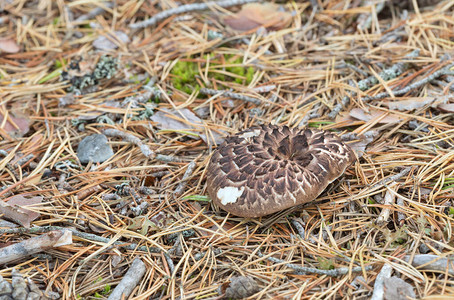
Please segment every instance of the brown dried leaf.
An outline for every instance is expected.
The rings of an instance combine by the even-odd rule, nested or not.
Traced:
[[[14,196],[7,202],[0,201],[0,213],[4,214],[4,217],[16,222],[29,229],[31,222],[39,217],[40,215],[39,213],[32,211],[25,207],[34,205],[42,203],[43,197],[38,196],[27,198],[21,195]]]
[[[196,136],[189,134],[192,133],[197,134],[207,144],[213,140],[217,144],[223,143],[224,139],[220,134],[210,129],[211,133],[208,138],[205,132],[205,127],[201,119],[197,116],[189,109],[184,108],[179,110],[169,109],[163,109],[155,113],[150,119],[156,123],[157,128],[164,130],[179,130],[189,132],[188,137],[197,138]]]
[[[388,115],[382,118],[381,118],[386,112],[376,109],[369,109],[369,113],[364,110],[360,108],[353,108],[350,112],[350,116],[363,121],[367,122],[380,118],[382,119],[377,123],[382,123],[386,124],[397,123],[401,121],[402,119],[395,115],[388,114]]]
[[[437,110],[438,109],[444,112],[454,113],[454,103],[450,103],[446,104],[441,104],[437,106]]]
[[[357,140],[351,143],[348,143],[351,149],[355,151],[358,157],[358,158],[363,156],[365,152],[366,147],[372,142],[379,133],[376,131],[369,131],[365,133],[365,134],[357,136]]]
[[[20,51],[20,48],[14,40],[9,38],[0,38],[0,51],[2,51],[8,53],[16,53]]]
[[[10,113],[8,116],[8,120],[5,123],[3,128],[2,129],[7,132],[10,136],[15,137],[21,137],[27,133],[28,133],[30,126],[30,119],[25,116],[14,115]],[[4,117],[0,111],[0,124],[3,124]]]
[[[449,96],[438,96],[434,97],[408,97],[404,99],[406,100],[388,101],[383,103],[391,110],[408,111],[419,109],[429,104],[431,107],[436,107],[444,104],[449,101]]]
[[[62,235],[53,246],[54,247],[58,247],[72,244],[72,232],[69,230],[65,230]]]
[[[274,30],[278,30],[287,27],[290,23],[293,16],[289,13],[284,11],[280,11],[279,6],[273,3],[252,3],[243,5],[242,9],[237,14],[230,16],[224,18],[224,22],[229,26],[236,30],[243,31],[247,31],[262,26]]]
[[[408,100],[389,101],[382,103],[385,105],[391,110],[397,110],[402,111],[413,110],[421,108],[428,104],[430,104],[436,100],[436,98],[432,97],[414,97],[410,98],[406,99]]]

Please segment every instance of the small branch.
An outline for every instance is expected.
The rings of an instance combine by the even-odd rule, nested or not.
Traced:
[[[387,187],[388,189],[385,194],[383,204],[385,206],[376,220],[377,225],[382,225],[388,221],[391,212],[390,208],[395,202],[395,198],[396,198],[394,194],[390,192],[391,187]]]
[[[386,178],[373,185],[370,189],[373,190],[378,187],[383,185],[391,181],[396,181],[398,180],[409,173],[411,171],[412,167],[409,167],[405,168],[398,173],[389,177]]]
[[[131,134],[115,129],[110,128],[108,129],[103,130],[103,133],[107,136],[114,137],[118,137],[139,147],[142,153],[147,157],[158,160],[166,162],[177,162],[181,161],[177,158],[169,156],[158,154],[157,154],[152,150],[145,144],[142,143],[140,139]]]
[[[132,292],[139,283],[146,271],[146,267],[140,258],[135,258],[127,272],[120,282],[109,296],[107,300],[116,300],[127,299]]]
[[[126,97],[122,104],[123,107],[127,106],[127,104],[132,103],[131,107],[137,107],[139,103],[141,104],[145,103],[150,99],[161,94],[161,92],[158,88],[154,87],[158,79],[156,76],[153,76],[146,85],[141,88],[145,91],[143,93],[139,93],[136,95],[128,97]]]
[[[371,300],[382,300],[384,297],[384,283],[385,279],[390,278],[393,269],[392,269],[391,265],[385,263],[375,281],[373,293]]]
[[[369,74],[365,71],[354,65],[350,63],[346,63],[344,60],[344,63],[346,67],[351,69],[356,72],[364,76],[369,76]]]
[[[29,239],[6,247],[0,248],[0,265],[15,261],[24,257],[47,250],[51,248],[66,245],[72,243],[71,232],[64,229],[63,230],[51,231],[45,234],[39,236],[33,237]]]
[[[403,95],[428,83],[442,76],[447,75],[454,75],[454,71],[449,69],[454,66],[454,64],[452,64],[440,70],[439,70],[428,76],[402,89],[393,91],[394,96],[399,96]],[[364,101],[379,100],[390,96],[391,95],[387,92],[384,92],[380,93],[375,96],[370,96],[362,98],[361,100]]]
[[[408,69],[409,65],[408,63],[399,61],[395,64],[379,73],[379,75],[383,80],[387,81],[395,78],[400,75],[406,70]],[[336,117],[343,107],[345,107],[350,103],[350,98],[356,96],[356,92],[352,92],[350,96],[344,96],[340,102],[334,106],[333,110],[328,114],[329,118],[333,119]],[[358,82],[358,88],[362,91],[366,90],[375,84],[379,82],[375,76],[371,76]],[[404,59],[414,58],[419,56],[419,50],[415,50],[405,56]],[[395,91],[393,95],[396,95]],[[352,86],[354,84],[349,84]]]
[[[102,14],[105,10],[105,8],[112,8],[113,6],[113,2],[105,2],[101,4],[105,7],[103,7],[99,6],[92,10],[87,14],[82,15],[78,17],[75,21],[78,22],[82,22],[91,19],[95,18],[98,15]]]
[[[204,3],[196,3],[178,6],[178,7],[166,10],[159,13],[147,20],[129,25],[130,29],[138,29],[153,26],[162,20],[163,20],[174,15],[182,14],[195,11],[201,11],[206,10],[213,6],[226,7],[245,4],[248,3],[259,2],[259,0],[226,0],[222,1],[212,1]]]
[[[303,127],[307,126],[310,120],[316,118],[320,117],[320,115],[318,112],[319,109],[321,105],[320,104],[316,104],[303,118],[298,125],[298,127]]]
[[[207,95],[217,95],[221,94],[226,97],[230,97],[230,98],[243,101],[250,102],[257,105],[260,105],[262,101],[258,99],[243,95],[225,90],[217,90],[205,88],[200,88],[200,93]]]
[[[279,264],[284,264],[288,267],[296,271],[296,273],[301,273],[305,274],[309,273],[314,274],[330,276],[335,277],[347,274],[350,272],[362,272],[364,268],[360,267],[355,267],[351,268],[343,267],[335,269],[327,270],[323,270],[315,268],[308,267],[304,267],[291,263],[287,263],[283,260],[272,257],[267,257],[265,258],[270,261]],[[365,265],[364,270],[369,271],[374,267]],[[260,257],[265,257],[259,250],[257,253]]]
[[[41,227],[38,226],[27,229],[28,228],[18,228],[0,229],[0,235],[5,234],[25,234],[42,233],[51,231],[56,230],[67,230],[71,231],[73,235],[81,238],[86,240],[98,242],[103,243],[109,243],[111,239],[98,236],[94,234],[88,233],[80,232],[70,227],[67,228],[58,226],[51,226]],[[156,253],[162,252],[162,249],[153,247],[141,246],[136,245],[138,244],[125,244],[125,242],[117,241],[113,243],[113,245],[120,248],[128,250],[135,250]]]
[[[348,105],[350,101],[350,97],[348,96],[344,96],[341,101],[335,105],[333,109],[328,115],[329,118],[334,119],[339,113],[342,109],[342,108],[347,106]],[[352,93],[351,96],[351,97],[355,97],[353,96],[356,95],[356,93]]]
[[[165,258],[167,263],[170,270],[170,273],[172,276],[175,270],[175,266],[169,254],[165,253],[164,252],[164,256]]]
[[[181,181],[178,185],[174,192],[175,197],[176,196],[179,196],[183,191],[187,184],[187,181],[188,179],[192,174],[193,173],[196,166],[196,165],[195,161],[193,161],[189,163],[186,171]]]
[[[408,69],[409,65],[408,63],[399,61],[390,67],[386,69],[379,73],[379,75],[384,81],[388,81],[392,79],[396,78],[400,75],[406,70]],[[375,85],[379,83],[379,80],[375,76],[371,76],[367,78],[358,82],[358,88],[362,91],[364,91]],[[419,50],[415,50],[410,53],[403,58],[405,59],[409,59],[418,57],[420,52]]]

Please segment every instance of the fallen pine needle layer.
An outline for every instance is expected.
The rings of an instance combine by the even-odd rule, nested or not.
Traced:
[[[454,296],[453,246],[454,204],[454,63],[453,59],[454,5],[453,1],[384,1],[380,3],[342,0],[281,2],[278,6],[251,0],[216,1],[31,1],[15,0],[0,5],[0,281],[11,283],[12,275],[33,281],[39,290],[68,299],[214,299],[229,298],[278,299],[387,299],[395,290],[417,298]],[[313,202],[257,219],[235,217],[213,206],[206,192],[206,174],[209,157],[226,136],[255,125],[271,123],[296,127],[318,128],[334,132],[355,150],[358,159]],[[89,163],[81,163],[82,145],[94,134],[106,136]]]

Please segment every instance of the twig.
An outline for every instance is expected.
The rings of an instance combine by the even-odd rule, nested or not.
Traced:
[[[317,118],[320,117],[320,113],[318,111],[321,105],[320,104],[316,104],[310,111],[309,113],[305,115],[298,125],[298,127],[302,127],[307,126],[307,125],[311,119]]]
[[[187,184],[187,181],[188,179],[192,174],[196,166],[196,165],[195,161],[193,161],[189,163],[186,171],[185,172],[181,181],[178,185],[174,192],[175,197],[176,196],[179,196],[183,191]]]
[[[126,97],[122,104],[123,107],[130,103],[131,103],[133,108],[137,107],[139,103],[145,103],[151,98],[157,95],[160,95],[161,91],[157,88],[153,87],[156,83],[158,79],[156,76],[153,76],[146,85],[141,88],[146,91],[144,92],[133,96],[127,97]]]
[[[171,275],[172,273],[172,276],[175,270],[175,266],[169,254],[168,253],[164,253],[164,256],[169,267]]]
[[[109,243],[111,239],[98,236],[94,234],[80,232],[73,228],[69,227],[68,228],[57,226],[51,226],[41,227],[38,226],[30,228],[18,228],[0,229],[0,235],[5,234],[25,234],[42,233],[51,231],[56,230],[67,230],[71,231],[73,235],[87,240],[92,241],[104,243]],[[135,250],[155,253],[159,253],[163,250],[155,247],[139,246],[136,244],[125,244],[125,242],[117,241],[112,245],[128,250]]]
[[[213,1],[202,3],[196,3],[178,6],[178,7],[166,10],[159,13],[147,20],[129,25],[130,28],[134,29],[138,29],[156,25],[159,22],[171,16],[195,11],[199,11],[206,10],[213,6],[226,7],[245,4],[248,3],[259,2],[259,0],[225,0],[223,1]]]
[[[291,221],[292,225],[297,229],[299,236],[303,239],[305,239],[305,230],[303,226],[299,221],[297,218],[292,218]]]
[[[406,62],[399,61],[390,67],[386,69],[379,73],[379,75],[384,81],[388,81],[392,79],[396,78],[400,75],[406,70],[407,70],[410,65]],[[379,80],[375,76],[371,76],[367,78],[358,82],[358,87],[361,91],[365,91],[374,85],[379,83]],[[404,59],[409,59],[418,57],[420,52],[419,50],[415,50],[405,56]]]
[[[102,14],[105,10],[105,8],[112,8],[113,6],[113,2],[105,2],[101,4],[105,7],[103,7],[99,6],[92,10],[87,14],[82,15],[77,18],[76,21],[77,22],[82,22],[87,20],[92,19],[98,15]]]
[[[359,27],[364,30],[370,28],[372,23],[373,15],[372,13],[368,14],[361,14],[358,18],[358,27]],[[385,6],[385,2],[380,2],[376,4],[375,5],[375,14],[377,15],[382,11]],[[370,1],[366,2],[366,5],[374,5],[373,2],[374,1]]]
[[[391,187],[387,187],[388,189],[385,194],[383,204],[385,206],[376,220],[377,225],[382,225],[388,221],[390,214],[391,211],[389,207],[390,207],[394,204],[395,200],[395,194],[390,192]]]
[[[443,87],[444,88],[448,87],[450,89],[448,90],[454,91],[454,85],[441,80],[434,80],[433,82]]]
[[[106,129],[102,132],[107,136],[114,137],[118,137],[126,141],[134,144],[139,147],[142,153],[147,157],[158,160],[168,162],[178,162],[181,160],[180,159],[173,157],[165,155],[157,154],[146,145],[141,142],[140,139],[131,134],[116,129],[108,128],[110,129]]]
[[[257,93],[267,93],[275,89],[276,89],[276,85],[272,84],[272,85],[261,86],[253,88],[252,90]]]
[[[391,67],[380,72],[379,75],[383,80],[387,81],[397,77],[405,71],[409,67],[408,63],[399,61]],[[352,92],[350,96],[344,96],[340,103],[336,104],[332,110],[329,114],[329,118],[334,119],[341,110],[342,108],[347,106],[350,102],[350,98],[356,96],[356,92]],[[358,88],[363,91],[368,89],[373,85],[379,83],[378,79],[374,76],[371,76],[358,82]],[[413,58],[417,57],[419,54],[419,50],[415,50],[405,56],[404,59]],[[353,87],[355,85],[349,84]]]
[[[428,76],[406,87],[399,90],[393,91],[394,96],[399,96],[403,95],[428,83],[438,78],[439,77],[446,75],[454,75],[454,71],[449,69],[454,66],[454,64],[452,64],[440,70],[439,70]],[[391,95],[387,92],[383,92],[373,96],[364,97],[360,100],[364,101],[379,100],[390,96]]]
[[[386,178],[373,185],[370,189],[373,190],[378,187],[387,183],[391,181],[396,181],[398,180],[409,173],[410,172],[412,168],[410,167],[406,167],[408,168],[405,168],[398,173],[389,177]]]
[[[139,283],[146,271],[146,267],[140,258],[135,258],[127,272],[120,282],[109,296],[107,300],[116,300],[127,299],[132,292]]]
[[[272,257],[267,257],[269,261],[279,264],[284,264],[288,267],[296,271],[296,273],[304,273],[302,274],[310,273],[314,274],[330,276],[335,277],[347,274],[350,272],[362,272],[363,268],[361,267],[355,267],[351,268],[343,267],[335,269],[327,270],[323,270],[315,268],[305,267],[290,263],[287,263],[283,260]],[[372,269],[372,266],[365,266],[364,269],[367,271]],[[265,257],[259,250],[257,253],[260,257]]]
[[[229,97],[233,99],[240,100],[248,102],[250,102],[257,105],[261,104],[262,101],[258,99],[243,95],[225,90],[217,90],[205,88],[200,88],[200,93],[207,95],[216,95],[221,94],[224,96]]]
[[[353,64],[344,62],[346,67],[351,69],[356,72],[364,76],[369,76],[369,74],[365,71],[354,65]]]
[[[72,244],[71,233],[65,229],[61,229],[63,230],[51,231],[42,235],[30,238],[26,240],[0,249],[0,264],[5,264],[36,253],[44,251],[51,248],[65,245]]]
[[[391,277],[392,269],[391,265],[385,263],[381,270],[376,279],[374,285],[374,289],[373,294],[371,298],[371,300],[382,300],[384,297],[384,280]]]
[[[347,106],[350,101],[350,97],[348,96],[344,96],[341,101],[335,105],[333,109],[328,115],[329,118],[334,119],[339,113],[342,109],[342,108]],[[353,93],[352,92],[351,97],[355,97],[353,96],[357,93]]]

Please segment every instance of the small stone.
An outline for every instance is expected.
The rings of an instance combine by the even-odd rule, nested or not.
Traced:
[[[422,243],[421,245],[420,243],[419,250],[421,254],[426,254],[430,252],[431,250],[426,244]]]
[[[109,144],[106,136],[102,134],[94,134],[84,138],[80,143],[77,151],[77,155],[81,163],[85,164],[91,161],[95,163],[101,163],[105,161],[114,155],[113,151]]]
[[[409,284],[403,280],[395,276],[384,280],[385,289],[384,300],[398,300],[413,299],[416,297],[413,286]]]
[[[0,280],[0,295],[2,295],[11,294],[13,290],[12,284],[5,280],[1,279]]]

